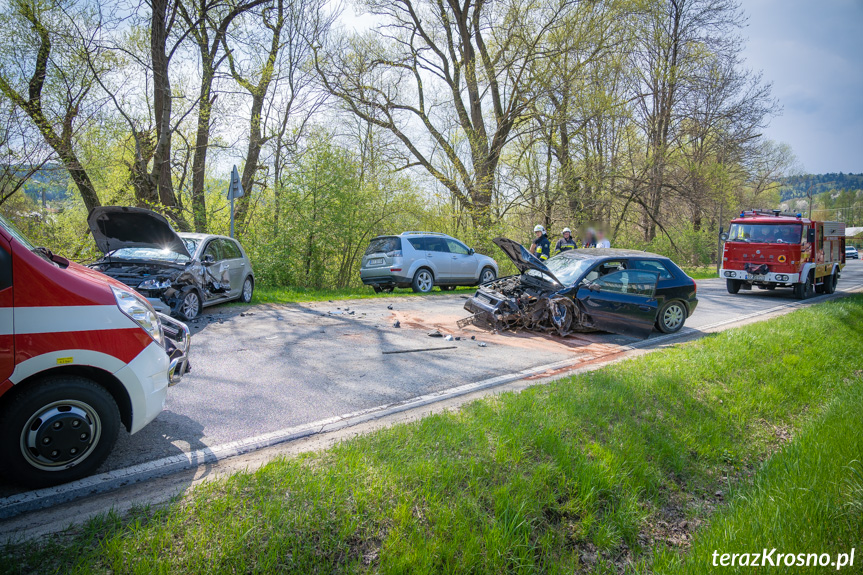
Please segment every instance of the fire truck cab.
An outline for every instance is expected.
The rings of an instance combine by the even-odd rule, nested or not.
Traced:
[[[177,383],[188,368],[189,330],[184,324],[155,312],[147,300],[120,282],[33,245],[12,225],[0,216],[0,471],[7,479],[29,487],[40,487],[78,479],[95,471],[111,452],[121,424],[131,433],[136,433],[163,410],[169,386]]]
[[[798,299],[806,299],[818,293],[833,294],[845,262],[845,224],[840,222],[823,222],[803,218],[801,214],[784,213],[779,211],[752,210],[741,212],[739,217],[732,220],[729,232],[723,235],[724,245],[720,276],[726,279],[728,293],[735,294],[741,289],[751,290],[753,286],[768,290],[778,287],[791,287]]]

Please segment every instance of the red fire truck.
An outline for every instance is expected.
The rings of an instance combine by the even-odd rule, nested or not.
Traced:
[[[155,312],[148,300],[120,282],[33,245],[13,226],[0,216],[0,475],[31,488],[79,479],[95,471],[110,453],[121,425],[134,434],[163,411],[168,387],[178,382],[188,368],[189,330],[185,325]]]
[[[739,217],[732,220],[728,233],[721,236],[724,241],[723,257],[720,276],[726,279],[728,292],[735,295],[741,289],[751,290],[753,286],[768,290],[778,287],[791,287],[797,299],[806,299],[817,293],[833,294],[845,262],[845,224],[840,222],[823,222],[803,218],[801,214],[786,213],[779,210],[752,210],[741,212]]]

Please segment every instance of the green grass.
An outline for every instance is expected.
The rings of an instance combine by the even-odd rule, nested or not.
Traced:
[[[353,299],[365,299],[398,296],[428,296],[459,293],[473,293],[477,289],[473,287],[465,287],[450,291],[443,291],[436,287],[428,294],[419,294],[414,292],[409,288],[403,289],[397,288],[391,293],[384,293],[376,294],[371,287],[347,288],[333,290],[290,287],[256,287],[253,297],[252,303],[293,303]]]
[[[697,280],[700,279],[706,279],[717,278],[718,276],[715,266],[710,266],[706,267],[682,268],[684,272],[692,278]]]
[[[457,412],[440,414],[352,439],[324,452],[278,460],[255,472],[240,474],[199,487],[181,502],[159,510],[140,510],[127,519],[111,516],[92,521],[65,538],[7,547],[0,555],[0,571],[12,573],[52,571],[146,573],[246,572],[527,573],[710,571],[704,564],[714,549],[779,546],[794,552],[839,548],[860,535],[859,505],[862,485],[855,477],[849,453],[860,453],[863,374],[858,370],[863,352],[863,296],[823,304],[543,386],[473,402]],[[695,544],[687,547],[694,529]]]
[[[754,560],[752,554],[775,548],[774,561],[777,553],[831,555],[832,561],[856,548],[854,566],[846,565],[849,572],[861,572],[863,563],[863,416],[863,386],[859,378],[846,380],[847,388],[837,394],[822,413],[785,449],[767,462],[752,483],[734,493],[729,507],[718,514],[704,532],[698,534],[691,549],[686,555],[664,551],[653,564],[655,572],[678,572],[690,574],[714,573],[723,553],[751,554],[743,562],[750,565]],[[824,572],[825,568],[814,563],[815,557],[805,557],[811,565],[793,568],[794,573]],[[737,559],[734,568],[723,568],[723,573],[752,572],[752,566],[740,567]]]

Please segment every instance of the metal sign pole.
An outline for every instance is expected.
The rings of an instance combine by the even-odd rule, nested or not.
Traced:
[[[231,190],[230,197],[230,237],[233,238],[234,236],[234,197],[233,190]]]

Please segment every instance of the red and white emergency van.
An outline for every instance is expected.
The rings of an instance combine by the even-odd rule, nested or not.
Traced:
[[[111,452],[121,424],[131,433],[136,433],[163,410],[169,386],[177,383],[188,369],[189,331],[185,325],[155,312],[147,300],[125,285],[98,272],[34,246],[12,225],[0,216],[0,472],[10,480],[34,488],[78,479],[95,471]]]
[[[845,262],[845,224],[841,222],[824,222],[803,218],[801,214],[785,213],[778,211],[751,210],[742,212],[738,218],[733,219],[728,234],[723,234],[724,246],[720,276],[726,279],[728,293],[735,294],[741,289],[750,289],[755,286],[761,289],[773,290],[777,287],[791,287],[798,299],[806,299],[818,293],[833,294]]]

